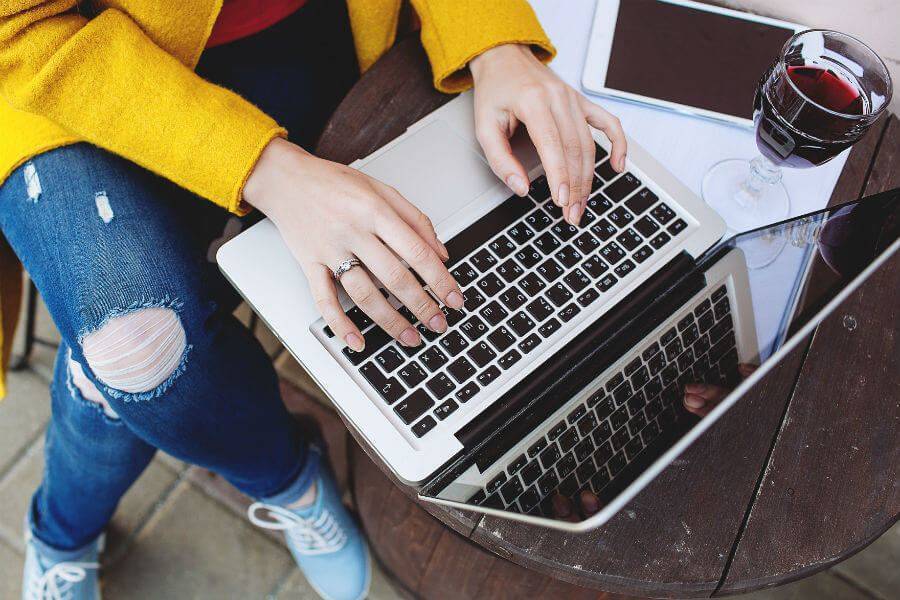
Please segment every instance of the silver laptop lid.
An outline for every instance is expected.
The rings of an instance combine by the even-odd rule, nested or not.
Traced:
[[[565,369],[551,374],[506,403],[505,412],[481,424],[456,460],[423,487],[420,495],[425,500],[570,530],[592,529],[605,522],[716,420],[900,246],[900,190],[895,190],[728,238],[687,266],[676,267],[679,277],[655,281],[653,293],[644,295],[633,309],[611,314],[581,336],[581,344],[573,346]],[[594,516],[556,519],[552,498],[558,494],[568,499],[578,515],[578,495],[585,490],[597,494],[603,509]],[[694,381],[715,387],[718,398],[691,412],[684,408],[685,385]]]

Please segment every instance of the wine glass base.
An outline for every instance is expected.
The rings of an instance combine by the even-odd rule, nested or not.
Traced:
[[[749,161],[741,159],[728,159],[715,164],[705,175],[702,184],[701,191],[704,201],[723,218],[730,232],[741,232],[775,223],[785,219],[789,216],[790,206],[789,196],[785,187],[780,181],[765,185],[754,198],[747,198],[743,191],[749,177],[750,171]],[[749,269],[759,269],[771,263],[779,256],[787,241],[783,236],[763,235],[740,243]]]

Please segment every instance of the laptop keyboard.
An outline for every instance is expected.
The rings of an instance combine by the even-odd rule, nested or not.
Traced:
[[[738,359],[730,305],[726,288],[723,284],[680,317],[675,326],[663,330],[657,338],[638,352],[584,401],[567,408],[567,414],[543,434],[530,441],[526,451],[509,461],[505,468],[469,499],[469,503],[543,516],[552,516],[551,500],[556,492],[574,499],[581,491],[588,490],[598,494],[668,428],[686,414],[681,405],[683,385],[695,381],[734,386],[739,380],[737,369]]]
[[[463,311],[443,307],[449,329],[441,335],[431,331],[386,291],[385,295],[419,331],[424,343],[414,349],[401,346],[355,306],[346,313],[365,336],[365,348],[360,353],[343,347],[343,360],[357,370],[416,437],[421,438],[463,404],[478,399],[480,392],[553,335],[570,331],[575,325],[571,320],[621,281],[633,277],[638,265],[660,250],[688,226],[684,219],[631,173],[617,174],[609,164],[608,153],[598,145],[596,167],[591,194],[579,228],[566,224],[560,209],[553,204],[546,178],[540,175],[530,185],[529,198],[510,197],[446,243],[451,258],[446,264],[461,287],[465,300]],[[334,335],[326,325],[323,330],[328,338]]]

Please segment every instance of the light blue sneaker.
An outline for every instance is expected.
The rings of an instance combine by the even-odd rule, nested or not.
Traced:
[[[371,580],[371,560],[367,544],[350,513],[341,501],[339,492],[330,472],[323,466],[319,471],[317,479],[317,496],[312,505],[295,510],[258,502],[251,505],[248,510],[248,516],[252,523],[262,528],[284,531],[287,544],[299,567],[314,590],[325,600],[357,600],[367,597]],[[263,520],[256,514],[261,511],[268,511],[268,520]]]
[[[70,552],[62,552],[51,549],[32,536],[30,530],[26,530],[26,555],[24,568],[22,600],[101,600],[99,581],[99,555],[102,551],[103,536],[83,549]]]

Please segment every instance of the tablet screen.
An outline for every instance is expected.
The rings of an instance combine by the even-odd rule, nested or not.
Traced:
[[[621,0],[613,39],[605,84],[607,88],[717,112],[741,118],[752,118],[754,94],[759,80],[776,59],[785,42],[793,35],[794,30],[681,6],[658,0]]]

